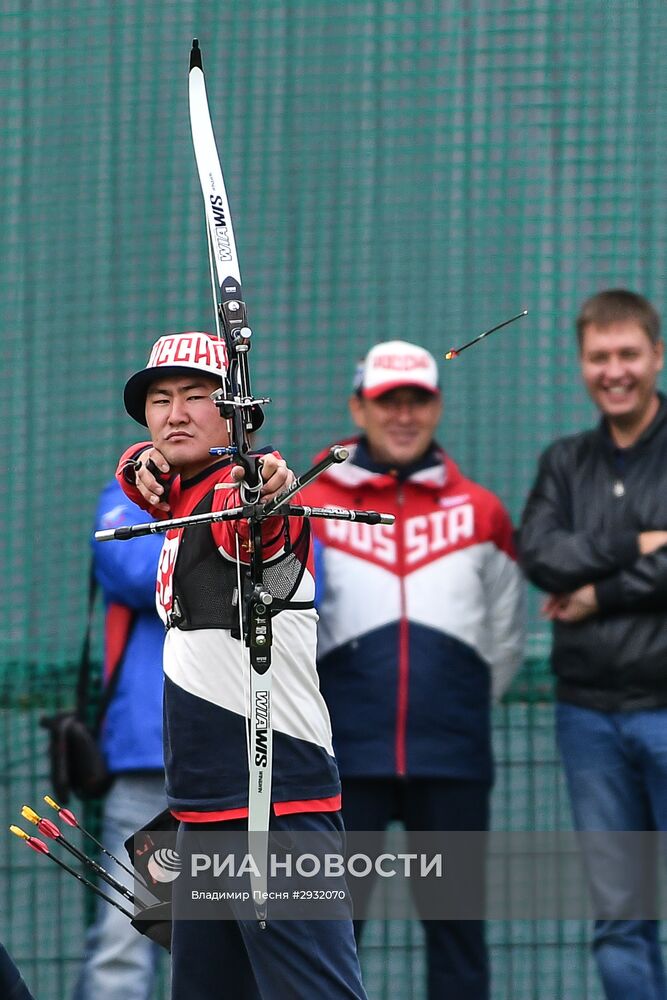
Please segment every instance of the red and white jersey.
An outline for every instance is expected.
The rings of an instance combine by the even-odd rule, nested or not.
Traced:
[[[389,472],[376,472],[363,447],[356,441],[345,443],[352,453],[348,462],[330,469],[304,491],[307,504],[336,505],[394,513],[393,526],[326,520],[311,522],[317,545],[318,658],[322,688],[331,711],[337,759],[343,776],[402,774],[482,777],[491,773],[488,722],[490,689],[497,698],[507,688],[521,661],[523,646],[522,605],[523,583],[515,558],[512,522],[495,494],[463,476],[448,455],[434,447],[430,461],[403,480]],[[362,735],[370,725],[376,732]]]
[[[158,569],[156,592],[158,613],[168,627],[164,648],[165,698],[165,760],[169,805],[177,815],[198,813],[210,818],[233,818],[246,814],[248,776],[246,730],[249,711],[249,659],[245,643],[231,634],[238,620],[236,560],[237,546],[242,564],[249,562],[247,522],[229,521],[169,531],[166,536]],[[273,680],[272,715],[274,746],[272,799],[276,813],[338,808],[340,791],[327,709],[319,689],[315,660],[317,614],[312,606],[314,587],[311,555],[302,519],[267,519],[262,526],[266,572],[285,558],[286,529],[292,546],[301,545],[305,556],[286,607],[272,618],[272,658]],[[172,517],[239,506],[239,493],[231,486],[231,465],[228,460],[216,464],[185,483],[176,477],[168,493]],[[123,489],[135,499],[138,491],[125,482]]]

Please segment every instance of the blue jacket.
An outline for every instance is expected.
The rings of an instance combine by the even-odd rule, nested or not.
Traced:
[[[122,660],[120,679],[103,724],[101,742],[110,769],[113,773],[146,770],[163,770],[162,733],[162,656],[164,628],[157,614],[155,603],[156,573],[163,540],[161,536],[150,535],[128,541],[92,542],[95,575],[105,599],[105,683]],[[102,489],[95,521],[95,530],[144,521],[147,514],[128,499],[114,479]]]

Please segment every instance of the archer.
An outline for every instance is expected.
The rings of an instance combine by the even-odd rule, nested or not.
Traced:
[[[246,732],[250,713],[240,656],[248,606],[247,581],[257,539],[247,518],[167,531],[158,573],[157,604],[167,630],[164,650],[165,706],[164,742],[168,805],[180,824],[176,848],[186,856],[184,836],[187,832],[248,829],[249,774]],[[332,748],[329,715],[319,689],[315,665],[316,619],[309,528],[305,518],[274,515],[258,524],[264,566],[272,577],[270,622],[275,690],[272,705],[273,764],[270,829],[277,832],[310,831],[331,834],[342,831],[339,775]],[[122,456],[116,476],[129,498],[161,519],[235,507],[244,471],[234,464],[233,455],[218,458],[209,451],[230,442],[213,397],[227,374],[225,353],[217,339],[203,332],[158,339],[147,366],[127,380],[124,399],[128,414],[149,429],[151,440],[131,447]],[[220,921],[174,919],[172,938],[172,1000],[207,1000],[223,987],[230,996],[270,998],[365,998],[350,919],[270,921],[261,932],[258,922],[234,916],[234,903]],[[292,484],[293,475],[277,452],[260,455],[260,500],[266,503]]]

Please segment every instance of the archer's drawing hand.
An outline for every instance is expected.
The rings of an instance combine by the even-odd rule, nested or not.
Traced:
[[[159,450],[153,447],[141,453],[134,469],[135,485],[145,500],[155,509],[167,512],[170,510],[167,498],[170,484],[168,480],[172,471],[167,461]]]
[[[295,479],[295,475],[287,466],[285,460],[273,454],[267,454],[261,458],[260,469],[262,484],[260,493],[262,502],[268,502],[292,485]],[[244,477],[243,467],[235,466],[232,471],[232,478],[239,483]]]

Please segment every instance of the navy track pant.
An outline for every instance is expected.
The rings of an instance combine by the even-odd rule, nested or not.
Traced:
[[[257,920],[174,920],[172,940],[172,1000],[287,1000],[367,1000],[361,979],[353,927],[351,919],[321,920],[271,920],[270,911],[266,929],[261,929]],[[271,831],[301,831],[331,833],[342,829],[340,813],[304,813],[271,818]],[[182,824],[179,833],[239,828],[246,823],[231,822],[215,824]]]

